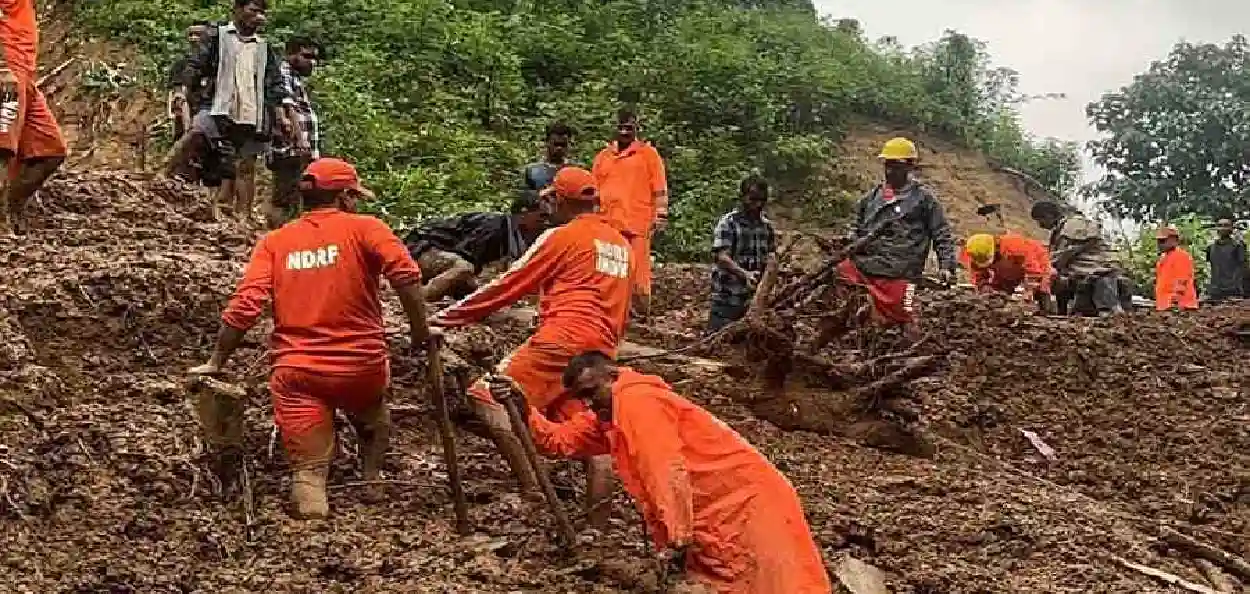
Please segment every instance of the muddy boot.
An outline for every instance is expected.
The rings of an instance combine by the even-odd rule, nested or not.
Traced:
[[[212,470],[221,484],[223,493],[233,492],[238,486],[243,456],[243,417],[246,394],[241,387],[206,378],[194,382],[191,386],[194,408],[212,459]]]
[[[328,516],[329,510],[326,488],[328,465],[320,465],[297,470],[293,473],[291,493],[294,515],[301,519],[318,519]]]
[[[389,410],[382,401],[375,406],[355,414],[349,415],[349,419],[358,437],[363,481],[375,481],[380,478],[381,469],[384,462],[384,456],[388,448],[391,425]]]
[[[611,514],[611,506],[609,502],[612,496],[612,461],[611,456],[593,456],[585,461],[587,481],[586,494],[586,511],[589,525],[594,528],[606,528]]]

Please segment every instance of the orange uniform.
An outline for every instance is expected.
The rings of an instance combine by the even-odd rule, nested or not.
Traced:
[[[686,566],[688,575],[721,594],[827,594],[833,590],[794,488],[769,461],[726,424],[675,393],[661,378],[621,368],[613,387],[612,421],[602,424],[593,412],[580,412],[565,423],[552,423],[534,409],[530,414],[537,444],[566,457],[611,454],[615,471],[641,511],[658,550],[676,541],[692,543]]]
[[[972,260],[966,249],[960,254],[960,261],[970,273],[972,282],[975,286],[1010,293],[1023,283],[1044,294],[1050,294],[1051,276],[1050,252],[1042,242],[1011,233],[1007,233],[996,237],[996,252],[994,260],[988,268],[980,268],[973,265]]]
[[[530,294],[539,293],[539,327],[533,335],[501,364],[501,371],[519,383],[529,404],[544,410],[561,401],[564,390],[561,384],[563,370],[573,356],[588,350],[599,350],[614,355],[624,330],[630,301],[629,275],[630,255],[627,242],[602,214],[583,214],[565,225],[544,232],[521,258],[505,273],[463,300],[438,314],[435,322],[444,326],[460,326],[476,322]],[[484,382],[477,382],[469,392],[484,403],[494,402]]]
[[[0,149],[16,155],[23,159],[66,156],[67,149],[59,127],[43,95],[35,86],[38,36],[34,0],[0,0],[0,42],[3,46],[5,65],[12,73],[17,82],[15,98],[0,105]]]
[[[634,261],[633,281],[635,294],[651,295],[651,277],[650,246],[653,227],[658,217],[666,217],[668,213],[668,192],[665,167],[660,155],[651,144],[636,140],[623,150],[619,150],[617,142],[611,143],[597,154],[593,161],[592,170],[600,192],[602,211],[622,232],[629,241]]]
[[[1156,310],[1163,311],[1175,306],[1184,309],[1198,309],[1198,301],[1194,273],[1194,265],[1191,255],[1184,249],[1178,247],[1161,254],[1156,264],[1156,279],[1155,294]]]
[[[332,409],[360,410],[378,405],[387,382],[388,360],[379,294],[380,275],[396,288],[421,282],[420,270],[402,243],[382,221],[370,216],[353,214],[334,209],[317,209],[267,235],[256,245],[244,276],[222,317],[225,324],[244,331],[254,325],[272,295],[274,327],[270,342],[273,371],[270,382],[275,417],[289,451],[298,456],[306,450],[300,438],[328,428],[332,431]]]

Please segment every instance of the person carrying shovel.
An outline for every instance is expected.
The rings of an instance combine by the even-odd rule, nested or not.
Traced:
[[[292,496],[296,514],[309,519],[328,515],[326,482],[335,440],[334,409],[343,409],[360,437],[364,480],[377,480],[388,442],[391,420],[383,399],[389,380],[389,365],[379,293],[379,277],[385,277],[398,294],[409,321],[413,348],[423,348],[432,339],[421,289],[421,272],[402,243],[380,219],[354,213],[357,198],[372,195],[360,184],[355,168],[340,159],[322,158],[307,166],[299,186],[306,211],[300,218],[264,236],[255,247],[243,278],[222,315],[223,322],[214,351],[208,362],[188,371],[193,375],[218,375],[271,299],[274,323],[269,349],[273,367],[269,383],[275,418],[293,469]],[[206,429],[241,423],[241,419],[200,418]]]
[[[589,409],[557,423],[550,420],[536,407],[528,411],[538,446],[564,456],[609,454],[622,484],[638,505],[656,547],[682,582],[667,592],[722,594],[829,594],[833,589],[794,488],[776,467],[725,423],[674,392],[663,379],[617,365],[606,352],[589,351],[572,358],[562,374],[562,384],[576,398],[589,404]]]
[[[955,244],[941,204],[931,190],[911,178],[919,156],[913,141],[900,137],[887,141],[879,155],[884,167],[884,182],[876,187],[858,202],[852,236],[859,246],[836,267],[843,281],[865,287],[869,293],[875,318],[888,324],[901,324],[912,336],[918,332],[918,321],[914,302],[915,280],[922,275],[931,248],[936,251],[939,265],[939,283],[950,284],[957,266]]]
[[[586,409],[579,400],[569,398],[561,385],[562,370],[577,353],[593,349],[615,354],[625,328],[631,300],[631,246],[606,217],[598,213],[599,196],[593,176],[585,168],[565,167],[555,175],[550,194],[554,202],[550,222],[557,226],[542,233],[508,271],[464,299],[437,314],[430,323],[444,328],[471,325],[531,294],[539,293],[539,324],[533,335],[500,363],[497,373],[517,383],[528,405],[561,419]],[[538,480],[513,429],[506,409],[492,398],[489,379],[483,378],[470,387],[471,407],[515,472],[525,494],[537,494]],[[592,524],[603,524],[606,511],[596,504],[609,493],[610,461],[606,458],[588,459],[588,503]]]

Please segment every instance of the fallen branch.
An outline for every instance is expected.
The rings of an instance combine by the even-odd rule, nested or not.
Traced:
[[[1112,558],[1125,567],[1154,578],[1165,583],[1183,588],[1187,590],[1201,594],[1220,594],[1216,590],[1197,584],[1193,583],[1173,574],[1169,573],[1143,565],[1135,563],[1113,555]]]
[[[66,60],[49,72],[37,80],[36,85],[37,88],[41,89],[56,76],[62,72],[77,60],[77,55]]]
[[[917,356],[904,361],[900,368],[876,381],[854,391],[855,395],[863,401],[873,401],[885,395],[892,390],[931,372],[936,362],[936,358],[932,356]]]
[[[1238,556],[1202,542],[1167,527],[1162,527],[1161,531],[1163,539],[1169,546],[1196,557],[1207,560],[1234,574],[1244,581],[1250,581],[1250,563]]]
[[[1214,586],[1216,590],[1222,594],[1232,594],[1238,592],[1240,589],[1233,581],[1211,562],[1201,558],[1197,563],[1208,581]]]

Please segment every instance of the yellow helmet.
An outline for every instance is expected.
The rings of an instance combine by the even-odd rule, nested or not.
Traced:
[[[885,143],[881,152],[878,157],[885,160],[916,160],[918,156],[917,148],[911,140],[903,137],[897,137],[891,139]]]
[[[996,249],[996,242],[994,236],[989,234],[977,234],[970,237],[966,243],[966,250],[971,260],[974,267],[981,268],[988,268],[993,262]]]

